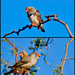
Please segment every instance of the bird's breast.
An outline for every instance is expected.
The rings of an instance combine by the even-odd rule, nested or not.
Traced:
[[[37,63],[37,59],[33,58],[31,61],[31,63],[33,66]]]
[[[37,16],[33,15],[32,14],[29,18],[29,19],[31,23],[35,23],[39,24],[39,22],[37,18]]]

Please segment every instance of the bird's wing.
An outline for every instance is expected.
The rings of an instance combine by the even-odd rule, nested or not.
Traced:
[[[17,67],[27,63],[30,62],[31,58],[32,57],[26,56],[28,57],[25,57],[17,62],[17,63],[14,64],[13,67]]]
[[[35,10],[37,11],[32,15],[36,15],[39,22],[41,23],[45,20],[42,19],[40,12],[39,14],[39,10]]]

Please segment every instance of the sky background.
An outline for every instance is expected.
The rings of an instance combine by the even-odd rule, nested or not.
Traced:
[[[52,63],[51,67],[47,67],[49,66],[44,62],[43,57],[43,56],[40,57],[38,63],[37,62],[36,66],[41,68],[36,72],[36,75],[53,75],[52,69],[53,71],[53,67],[58,61],[58,64],[61,64],[61,59],[63,59],[65,54],[66,44],[72,39],[70,38],[54,38],[53,44],[55,44],[51,46],[53,47],[50,46],[48,51],[51,53],[46,57],[46,59],[51,65]],[[11,65],[12,65],[11,61],[14,61],[15,63],[15,56],[10,55],[11,53],[9,50],[11,49],[11,45],[5,41],[1,43],[1,52],[4,52],[1,57],[3,59],[5,59],[11,62],[9,62],[10,64]],[[32,53],[32,50],[28,50],[28,46],[29,48],[31,46],[30,41],[33,40],[33,38],[18,38],[14,38],[14,42],[15,42],[17,49],[19,47],[23,47],[28,53],[28,54]],[[66,60],[63,70],[63,75],[74,75],[74,60],[72,59],[68,59],[70,60]],[[72,57],[74,57],[74,41],[73,41],[69,44],[68,49],[68,51],[67,58]],[[5,66],[1,66],[1,75],[4,75],[4,73],[2,73],[2,71],[4,67]],[[43,49],[44,53],[47,53],[47,51],[45,48]],[[21,53],[19,52],[23,50],[23,49],[19,49],[19,50],[18,54]],[[11,38],[10,37],[10,41],[13,42],[13,39]],[[18,55],[18,57],[18,61],[20,59]],[[39,52],[38,49],[37,52]],[[36,39],[35,37],[34,40],[35,39]],[[2,39],[3,41],[3,38]]]
[[[7,33],[11,33],[9,32],[13,31],[14,28],[15,31],[19,31],[17,30],[20,29],[28,24],[29,25],[31,24],[28,19],[27,15],[25,11],[25,8],[28,6],[33,6],[34,8],[39,10],[41,15],[42,15],[43,20],[46,20],[45,15],[49,15],[58,14],[58,19],[62,20],[63,22],[67,23],[73,35],[74,35],[74,0],[1,0],[1,37],[2,37]],[[40,30],[36,29],[38,28],[33,27],[32,29],[28,29],[28,28],[24,30],[21,32],[20,32],[19,36],[16,35],[15,33],[7,36],[8,37],[65,37],[69,37],[69,35],[65,27],[65,26],[58,22],[51,20],[53,21],[50,21],[44,24],[43,26],[45,30],[45,33],[44,33]]]

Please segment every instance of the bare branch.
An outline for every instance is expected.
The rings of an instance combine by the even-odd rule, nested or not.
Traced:
[[[71,32],[67,24],[68,23],[65,23],[57,18],[57,14],[53,15],[48,15],[44,16],[48,19],[39,24],[38,28],[39,30],[40,25],[52,20],[53,19],[48,17],[54,17],[53,20],[56,21],[57,21],[63,24],[66,28],[70,36],[70,37],[74,37]],[[13,31],[4,35],[3,37],[7,37],[5,36],[15,33],[18,35],[19,35],[19,32],[25,30],[27,28],[31,29],[30,26],[31,25],[26,25],[26,26],[21,29],[20,29],[17,31],[13,30]]]
[[[66,45],[66,49],[64,58],[61,63],[61,67],[60,65],[61,69],[61,75],[63,75],[63,68],[65,63],[65,59],[68,59],[66,58],[67,56],[68,45],[75,39],[73,37]]]
[[[57,21],[63,24],[66,28],[70,36],[70,37],[74,37],[71,32],[67,24],[68,23],[65,23],[57,18],[55,17],[57,16],[56,14],[53,20]]]

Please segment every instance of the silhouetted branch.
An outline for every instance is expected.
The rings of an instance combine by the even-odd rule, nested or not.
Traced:
[[[31,25],[26,25],[26,26],[21,29],[20,29],[17,31],[13,30],[13,31],[4,35],[3,37],[7,37],[5,36],[9,35],[13,33],[17,33],[15,34],[19,35],[19,32],[25,30],[27,28],[31,29],[28,27]],[[51,18],[47,18],[47,20],[40,24],[43,24],[49,21],[51,21]],[[39,24],[38,29],[40,26]]]
[[[70,36],[70,37],[74,37],[71,32],[67,24],[68,23],[65,23],[57,18],[57,14],[53,15],[48,15],[44,16],[48,19],[42,22],[44,23],[40,23],[38,27],[39,30],[40,25],[52,20],[53,19],[48,17],[54,17],[53,20],[56,21],[57,21],[63,24],[66,28]],[[18,35],[19,35],[19,32],[25,30],[27,28],[31,29],[30,26],[31,25],[26,25],[26,26],[21,29],[20,29],[17,31],[13,30],[13,31],[4,35],[3,37],[7,37],[5,36],[15,33]]]
[[[3,37],[7,37],[5,36],[9,35],[13,33],[17,33],[15,34],[19,35],[19,32],[27,28],[28,27],[29,27],[27,24],[26,26],[21,29],[20,29],[17,31],[13,30],[13,31],[4,35]]]
[[[74,37],[71,32],[67,24],[68,23],[65,23],[59,19],[57,18],[57,14],[53,15],[46,15],[46,17],[54,17],[53,20],[56,21],[57,21],[63,24],[66,28],[70,36],[70,37]]]

